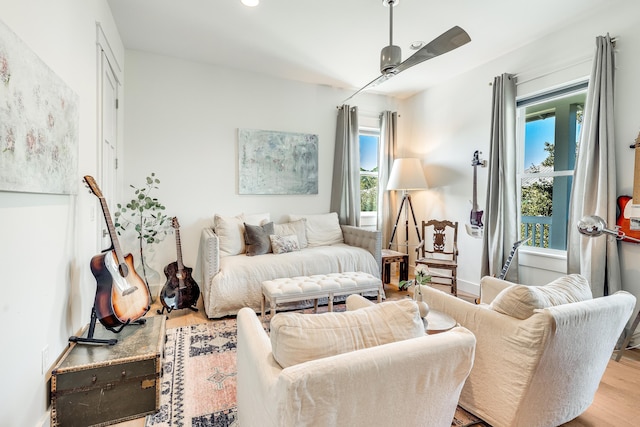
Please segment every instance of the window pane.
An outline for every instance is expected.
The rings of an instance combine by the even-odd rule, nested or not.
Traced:
[[[566,236],[568,217],[568,210],[572,181],[572,176],[558,176],[554,177],[526,177],[521,180],[521,239],[532,237],[526,245],[561,250],[566,250]]]
[[[378,148],[379,136],[370,134],[359,134],[360,165],[360,180],[361,202],[361,212],[377,212],[378,175]]]
[[[360,166],[361,170],[368,171],[377,171],[378,157],[378,136],[372,135],[366,135],[360,134],[359,137],[360,162]]]
[[[378,179],[377,175],[372,176],[370,175],[361,175],[360,179],[361,201],[361,212],[377,211],[377,201]]]
[[[583,111],[586,95],[586,84],[537,96],[525,101],[519,101],[519,114],[525,118],[521,134],[523,139],[518,141],[521,161],[519,168],[520,174],[521,238],[531,237],[528,245],[544,248],[566,250],[566,232],[571,185],[583,116]]]
[[[555,130],[555,111],[553,114],[542,118],[530,120],[528,115],[525,127],[524,159],[525,172],[537,173],[535,172],[553,171],[554,162]]]

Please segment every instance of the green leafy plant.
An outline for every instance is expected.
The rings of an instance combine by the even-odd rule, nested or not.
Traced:
[[[423,264],[418,264],[415,268],[415,278],[411,280],[403,281],[399,281],[399,290],[406,290],[413,284],[422,285],[426,285],[432,281],[432,277],[429,270],[427,266]],[[416,287],[417,292],[420,292],[420,288]]]
[[[119,236],[132,228],[135,232],[138,240],[141,263],[146,282],[146,269],[144,259],[144,248],[160,242],[164,239],[171,229],[171,223],[170,219],[164,212],[166,208],[159,202],[157,198],[151,196],[151,193],[159,188],[160,180],[156,177],[155,173],[151,173],[146,179],[145,185],[138,187],[131,185],[129,186],[134,189],[134,197],[125,205],[117,203],[117,210],[114,214],[115,220],[114,225]]]

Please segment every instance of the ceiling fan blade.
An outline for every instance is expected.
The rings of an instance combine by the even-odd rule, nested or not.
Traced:
[[[458,26],[454,26],[420,49],[418,51],[401,63],[393,70],[396,74],[418,64],[453,50],[471,41],[470,36],[463,29]]]
[[[383,74],[379,76],[361,88],[343,101],[343,103],[349,100],[361,92],[372,88],[373,87],[378,85],[386,81],[395,75],[395,73],[390,73],[386,74]]]

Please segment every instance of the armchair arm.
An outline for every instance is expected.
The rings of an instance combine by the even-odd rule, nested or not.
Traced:
[[[376,230],[369,230],[358,227],[345,225],[341,225],[344,241],[348,245],[362,248],[370,252],[376,261],[381,270],[382,265],[381,253],[382,237],[381,231]]]
[[[500,292],[506,288],[511,286],[515,284],[515,283],[503,280],[490,276],[485,276],[481,278],[480,285],[480,304],[490,304]]]
[[[195,271],[195,276],[201,279],[201,286],[203,290],[208,290],[212,279],[219,271],[220,260],[219,249],[219,240],[213,229],[206,227],[202,229],[199,245],[198,254]]]
[[[277,408],[271,404],[274,386],[282,370],[272,356],[272,348],[270,340],[256,314],[252,309],[245,307],[240,310],[237,315],[237,400],[240,425],[249,426],[259,426],[277,427]]]

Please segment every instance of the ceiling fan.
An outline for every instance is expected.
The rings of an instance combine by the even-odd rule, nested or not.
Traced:
[[[381,75],[370,82],[350,96],[346,101],[363,91],[371,88],[382,83],[403,71],[413,66],[453,50],[471,41],[471,39],[467,32],[458,26],[454,26],[427,44],[423,46],[415,53],[403,61],[401,59],[401,48],[393,44],[393,8],[400,0],[383,0],[383,5],[388,6],[390,13],[389,45],[385,47],[381,50],[380,61],[380,69]]]

